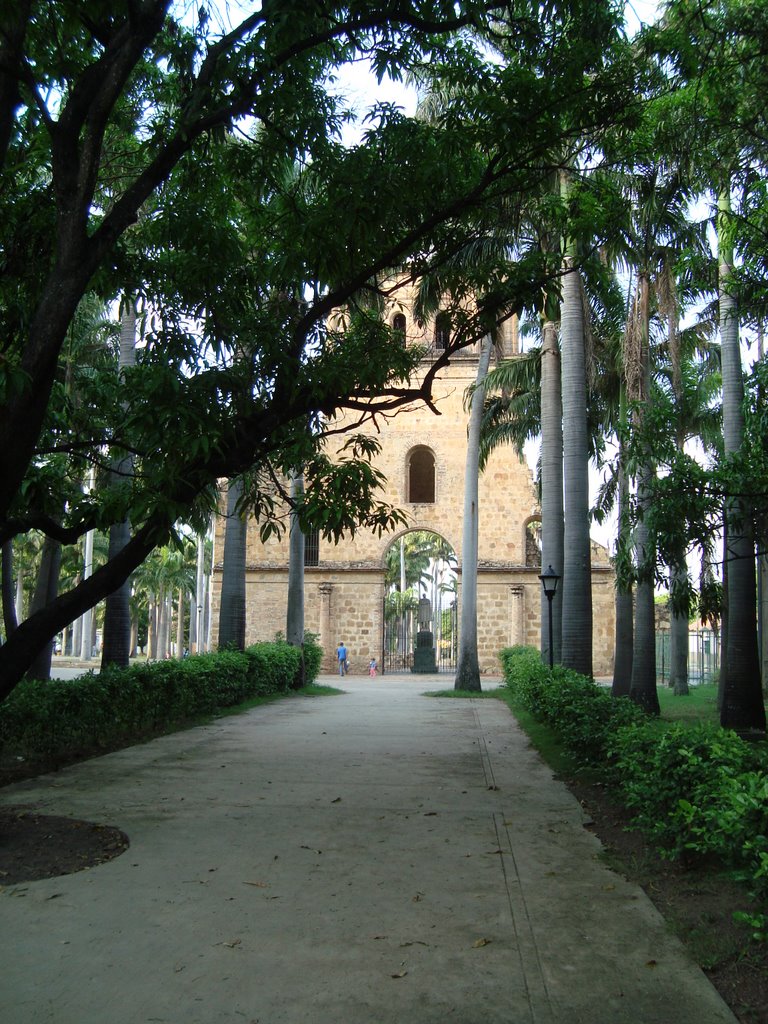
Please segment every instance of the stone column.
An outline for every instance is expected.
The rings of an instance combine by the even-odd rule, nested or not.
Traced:
[[[324,652],[323,671],[332,673],[335,669],[335,655],[336,641],[332,638],[331,629],[331,596],[333,585],[328,582],[319,583],[320,605],[320,635],[319,642]]]
[[[525,643],[524,594],[524,587],[520,585],[513,585],[509,587],[508,600],[509,644],[511,646]]]

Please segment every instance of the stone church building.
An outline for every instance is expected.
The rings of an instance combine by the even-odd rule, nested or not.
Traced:
[[[388,552],[409,531],[429,531],[448,543],[456,557],[456,588],[451,601],[453,635],[442,642],[441,668],[449,672],[454,666],[457,611],[461,604],[462,519],[468,412],[464,408],[465,391],[476,380],[478,346],[457,353],[435,382],[433,393],[439,416],[423,405],[406,408],[380,424],[376,435],[382,448],[376,464],[388,481],[379,497],[408,513],[409,527],[381,537],[362,531],[336,545],[315,536],[307,539],[305,558],[305,629],[318,634],[325,653],[324,671],[335,670],[335,647],[342,640],[349,650],[352,674],[363,673],[373,657],[384,672],[410,668],[416,633],[407,640],[404,662],[391,660],[393,645],[403,646],[402,636],[396,642],[385,619],[385,574]],[[540,512],[531,471],[510,446],[495,450],[480,477],[477,612],[479,658],[482,673],[499,673],[498,651],[514,643],[539,646],[541,610],[540,555],[537,541]],[[246,643],[272,639],[286,628],[288,537],[261,542],[256,526],[248,528],[246,583]],[[612,673],[614,614],[614,578],[605,549],[593,542],[594,670],[596,677]],[[424,347],[423,373],[445,341],[440,316],[423,330],[407,316],[401,303],[391,313],[392,326],[405,335],[406,343]],[[217,527],[214,562],[213,623],[217,629],[224,520]],[[505,358],[520,353],[515,322],[509,322],[498,346]],[[429,609],[418,628],[436,630],[438,616]]]

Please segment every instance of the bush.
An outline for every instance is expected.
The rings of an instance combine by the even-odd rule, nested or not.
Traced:
[[[133,740],[163,733],[189,720],[234,706],[249,698],[288,692],[299,667],[300,652],[286,643],[260,643],[242,652],[231,650],[193,656],[180,660],[135,664],[126,669],[108,668],[99,673],[90,672],[74,680],[23,681],[0,706],[0,748],[29,759],[53,762],[127,744]],[[319,666],[322,651],[311,645],[311,664]]]
[[[501,652],[501,659],[507,685],[525,708],[552,728],[568,751],[584,764],[602,765],[606,760],[608,743],[620,726],[643,719],[643,712],[626,698],[614,698],[591,680],[559,665],[551,670],[542,662],[539,653],[534,648],[514,647]]]
[[[764,745],[750,746],[735,734],[710,725],[671,723],[649,718],[626,698],[615,698],[589,680],[559,666],[550,671],[533,648],[509,648],[500,654],[507,685],[526,709],[546,723],[581,764],[599,768],[607,788],[614,790],[633,816],[633,825],[651,839],[662,854],[678,859],[711,858],[750,886],[757,899],[768,900],[768,754]],[[760,915],[750,919],[757,928],[768,919]]]

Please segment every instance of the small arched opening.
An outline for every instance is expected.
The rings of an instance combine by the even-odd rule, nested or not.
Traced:
[[[542,562],[542,526],[540,516],[535,516],[528,519],[524,525],[524,541],[525,563],[526,567],[531,568],[541,568]]]
[[[406,343],[406,333],[407,323],[405,315],[402,313],[396,313],[392,319],[392,328],[395,339],[400,345],[404,347]]]
[[[406,468],[406,500],[411,503],[434,503],[436,499],[436,469],[434,452],[426,446],[421,445],[412,449],[408,454]]]
[[[450,314],[444,310],[438,313],[435,320],[434,335],[434,348],[441,351],[449,348],[451,325]]]

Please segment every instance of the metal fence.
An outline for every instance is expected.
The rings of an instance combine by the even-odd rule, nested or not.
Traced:
[[[414,613],[407,612],[385,620],[382,641],[381,669],[383,674],[410,672],[413,668],[416,642],[417,624]],[[457,643],[458,639],[456,602],[436,615],[434,623],[430,623],[434,628],[433,638],[437,671],[447,673],[455,671],[457,659]]]
[[[688,681],[690,685],[704,685],[717,683],[720,666],[720,634],[710,629],[688,630]],[[670,632],[667,628],[656,632],[656,648],[657,682],[664,684],[668,682],[670,674]]]

